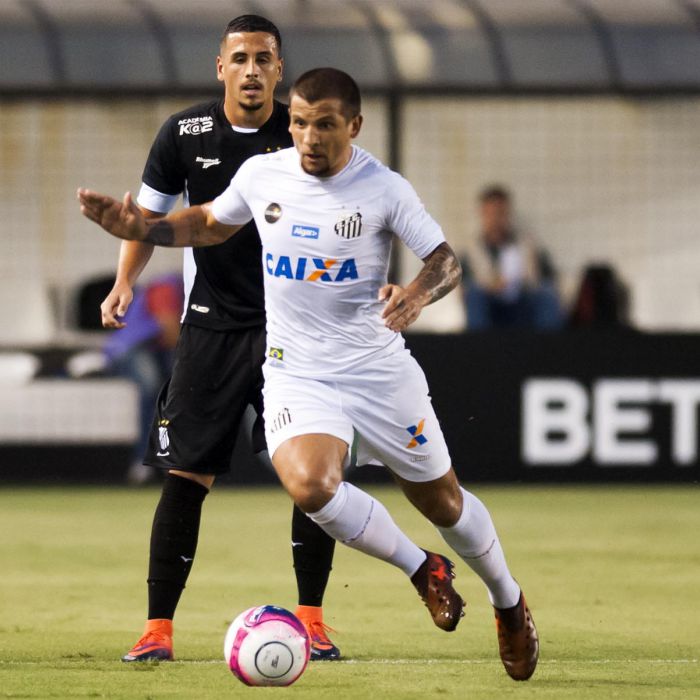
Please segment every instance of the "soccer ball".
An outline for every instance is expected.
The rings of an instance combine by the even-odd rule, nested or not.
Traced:
[[[266,605],[251,608],[241,613],[229,626],[224,643],[224,656],[233,674],[245,684],[251,686],[289,686],[301,676],[308,663],[310,654],[310,642],[304,626],[300,620],[288,610],[271,605]]]

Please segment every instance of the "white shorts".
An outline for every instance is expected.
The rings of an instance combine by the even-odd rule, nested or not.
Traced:
[[[292,437],[312,433],[331,434],[352,446],[354,435],[357,439],[357,464],[383,464],[404,479],[415,482],[430,481],[443,476],[451,467],[451,459],[439,424],[433,409],[425,374],[407,349],[396,354],[378,359],[330,380],[319,380],[294,376],[279,368],[265,366],[264,404],[265,432],[270,457],[281,444]]]

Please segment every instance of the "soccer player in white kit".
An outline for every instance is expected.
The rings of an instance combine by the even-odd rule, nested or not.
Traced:
[[[224,241],[253,217],[262,240],[267,322],[267,351],[264,395],[267,444],[277,475],[297,505],[336,540],[402,568],[418,589],[438,626],[448,630],[456,628],[464,604],[451,586],[452,566],[447,558],[420,549],[397,527],[382,504],[362,490],[342,480],[353,435],[357,433],[359,460],[386,464],[409,499],[437,528],[445,540],[483,580],[495,612],[501,658],[510,677],[525,681],[535,671],[539,649],[537,633],[520,587],[511,576],[492,520],[482,501],[459,486],[430,398],[424,374],[406,348],[400,333],[416,319],[422,308],[456,287],[460,267],[438,224],[427,213],[410,184],[352,143],[362,124],[359,89],[351,77],[333,68],[312,69],[296,81],[290,93],[290,130],[296,148],[250,158],[235,175],[227,189],[211,203],[187,209],[160,220],[145,220],[127,194],[122,203],[82,188],[78,193],[82,213],[118,237],[169,246],[211,245]],[[392,233],[398,235],[424,262],[424,267],[408,286],[386,284]]]

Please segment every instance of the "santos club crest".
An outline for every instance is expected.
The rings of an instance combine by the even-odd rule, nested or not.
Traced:
[[[335,226],[335,231],[338,236],[347,239],[353,239],[359,237],[361,233],[362,223],[362,216],[360,212],[355,212],[355,213],[338,221]]]

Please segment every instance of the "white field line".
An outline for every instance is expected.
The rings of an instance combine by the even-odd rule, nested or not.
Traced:
[[[348,659],[324,663],[323,666],[350,665],[446,665],[481,665],[500,664],[500,660],[452,659],[429,659],[368,659],[364,660]],[[611,665],[620,664],[624,665],[639,664],[657,665],[688,664],[698,664],[700,660],[695,658],[667,659],[609,659],[566,660],[562,659],[540,659],[538,666],[549,665]],[[39,666],[64,661],[86,663],[102,662],[106,660],[93,658],[79,659],[63,659],[59,658],[43,661],[24,661],[0,660],[0,666]],[[178,660],[163,663],[179,665],[225,665],[225,660]],[[159,662],[144,662],[149,663],[159,664]],[[311,666],[318,665],[312,662]],[[127,668],[127,663],[122,665]]]

